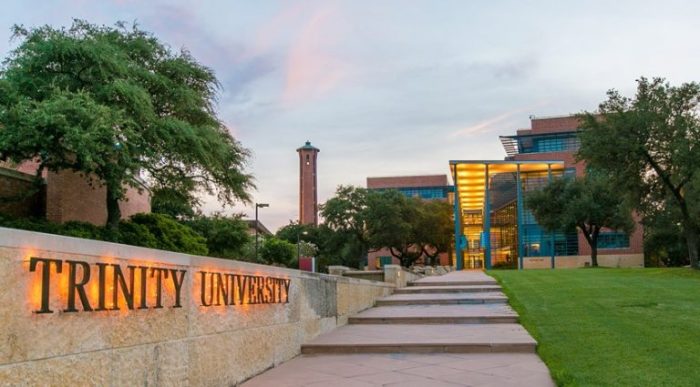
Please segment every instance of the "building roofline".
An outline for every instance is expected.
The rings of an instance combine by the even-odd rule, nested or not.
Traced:
[[[463,164],[562,164],[566,163],[562,160],[450,160],[449,163],[450,165]]]
[[[315,146],[311,145],[311,142],[307,140],[303,146],[296,149],[297,153],[298,152],[302,150],[311,150],[315,151],[320,152],[320,149],[316,148]]]
[[[568,113],[570,114],[553,115],[541,116],[531,115],[529,116],[530,120],[548,119],[567,118],[571,118],[576,116],[581,113]]]
[[[539,137],[546,136],[551,135],[549,136],[554,136],[562,134],[577,133],[581,131],[580,129],[573,129],[573,130],[558,132],[554,132],[536,133],[532,134],[532,133],[525,134],[507,135],[499,135],[499,138],[514,138],[512,139],[523,137]]]
[[[367,177],[367,179],[381,179],[396,178],[417,177],[445,177],[448,175],[446,174],[428,174],[424,175],[401,175],[381,176],[375,176]]]
[[[261,232],[264,235],[272,235],[272,234],[259,220],[257,221],[254,219],[245,219],[244,221],[247,223],[249,228],[254,228],[254,230],[257,222],[257,230]]]

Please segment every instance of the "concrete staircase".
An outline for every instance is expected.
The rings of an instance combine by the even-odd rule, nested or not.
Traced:
[[[496,281],[480,271],[460,271],[437,277],[427,277],[412,283],[408,287],[397,289],[393,295],[378,300],[376,306],[351,317],[346,325],[302,345],[302,354],[395,353],[483,353],[488,352],[511,353],[535,353],[536,342],[518,322],[518,315],[506,304],[507,300]]]

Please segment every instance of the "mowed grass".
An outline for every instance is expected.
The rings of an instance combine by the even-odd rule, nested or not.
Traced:
[[[507,271],[489,271],[501,284],[515,310],[520,314],[520,321],[539,343],[538,352],[548,366],[558,385],[587,386],[700,386],[700,271],[688,269],[594,269]]]

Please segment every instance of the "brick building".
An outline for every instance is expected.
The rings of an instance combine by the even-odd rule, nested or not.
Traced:
[[[445,254],[440,258],[441,264],[454,264],[457,268],[478,269],[500,266],[524,268],[552,268],[581,267],[590,264],[590,247],[580,231],[564,232],[548,232],[541,227],[523,204],[527,192],[541,188],[553,179],[585,175],[585,164],[574,159],[580,144],[578,137],[579,123],[574,115],[542,118],[531,118],[531,128],[517,130],[515,135],[500,137],[507,156],[502,160],[451,160],[449,164],[454,186],[450,186],[446,175],[378,177],[367,178],[367,189],[396,189],[407,195],[429,199],[448,200],[454,205],[455,235],[454,253],[449,257]],[[601,266],[643,267],[643,227],[634,213],[638,224],[630,236],[614,230],[602,230],[598,242],[598,261]],[[398,262],[384,249],[369,255],[368,263],[371,268],[378,263]]]
[[[571,176],[582,176],[585,172],[585,163],[576,161],[574,156],[580,145],[577,134],[579,123],[574,116],[531,118],[531,128],[518,130],[515,135],[499,137],[508,156],[503,160],[484,161],[452,160],[450,166],[455,185],[455,234],[456,266],[467,268],[478,268],[504,265],[525,268],[580,267],[590,263],[590,248],[580,231],[564,232],[547,232],[537,223],[532,214],[523,204],[523,197],[530,191],[541,188],[553,179]],[[643,230],[640,222],[630,236],[614,230],[602,230],[598,243],[598,261],[602,266],[643,267]]]
[[[0,212],[13,216],[22,217],[32,216],[43,217],[52,222],[61,223],[72,221],[80,221],[92,223],[98,225],[104,225],[107,219],[106,198],[106,187],[96,186],[91,186],[88,180],[80,174],[75,172],[66,170],[58,172],[42,172],[43,184],[39,187],[35,186],[34,179],[39,163],[29,161],[18,165],[0,164],[0,198],[6,198],[0,202]],[[140,191],[134,188],[128,187],[126,194],[126,199],[119,202],[122,218],[127,218],[137,213],[150,212],[150,193],[144,189]],[[31,196],[26,194],[32,192]]]

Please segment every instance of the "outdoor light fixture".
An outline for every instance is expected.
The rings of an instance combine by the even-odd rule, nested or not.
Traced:
[[[255,203],[255,256],[256,262],[258,259],[258,248],[259,244],[258,231],[259,227],[258,218],[258,208],[262,208],[269,207],[269,204],[265,203]]]

